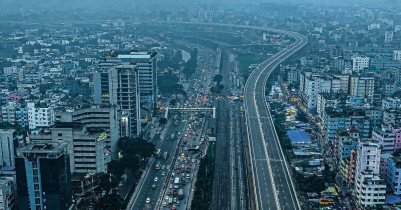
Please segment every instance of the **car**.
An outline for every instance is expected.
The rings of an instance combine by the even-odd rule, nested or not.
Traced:
[[[157,176],[156,178],[155,176],[154,181],[157,182],[158,180]]]
[[[171,191],[169,190],[167,193],[167,195],[171,195]]]
[[[165,176],[166,175],[165,171],[162,171],[161,176]]]
[[[176,205],[179,206],[180,204],[179,200],[177,200]]]
[[[173,199],[174,204],[175,203],[177,202],[177,198],[175,196]]]
[[[183,173],[186,171],[183,169],[180,171]]]
[[[172,179],[171,178],[170,183],[173,183],[175,181]]]
[[[165,200],[169,200],[169,196],[167,196],[166,195]]]
[[[152,186],[152,189],[155,189],[156,187],[156,185],[154,183]]]
[[[164,200],[163,205],[165,208],[167,205],[167,204]]]
[[[169,188],[172,189],[173,187],[172,183],[171,185],[170,183]]]
[[[176,173],[179,174],[181,173],[180,170],[177,170]]]
[[[146,204],[149,204],[150,202],[150,198],[147,198],[146,200]]]
[[[189,173],[188,175],[187,173],[186,178],[189,179],[190,177]]]
[[[175,177],[175,173],[170,174],[173,176],[171,177]]]

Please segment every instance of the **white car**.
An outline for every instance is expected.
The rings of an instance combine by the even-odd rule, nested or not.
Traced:
[[[149,204],[150,202],[150,198],[147,198],[146,200],[146,204]]]
[[[158,180],[158,178],[156,176],[154,180],[156,183]]]

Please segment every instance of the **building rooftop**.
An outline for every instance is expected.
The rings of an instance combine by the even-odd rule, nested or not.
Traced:
[[[292,131],[287,131],[287,135],[288,135],[291,141],[291,143],[312,143],[311,139],[309,137],[305,131],[301,130],[294,130]]]
[[[55,140],[49,141],[45,140],[41,141],[39,140],[35,140],[37,141],[31,141],[30,143],[21,145],[17,149],[17,153],[19,157],[22,154],[30,154],[34,153],[43,154],[58,155],[63,153],[66,149],[70,141],[59,141]]]

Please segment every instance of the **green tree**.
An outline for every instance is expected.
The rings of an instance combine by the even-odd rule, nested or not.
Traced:
[[[121,176],[119,176],[120,178],[117,178],[117,176],[112,174],[113,173],[107,173],[101,172],[103,173],[98,173],[96,178],[99,180],[99,185],[101,189],[106,191],[107,192],[108,192],[116,187],[117,187],[118,183],[119,183]]]
[[[159,123],[163,125],[167,123],[168,120],[165,118],[161,118],[160,120],[159,118]]]
[[[121,148],[123,155],[124,156],[122,157],[131,155],[136,156],[143,158],[148,158],[152,156],[156,151],[155,145],[151,142],[149,142],[140,138],[136,138],[122,137],[124,138],[120,138],[118,144],[119,148]]]
[[[297,114],[296,118],[301,121],[305,123],[308,123],[309,121],[308,117],[303,111],[299,110],[297,113]]]
[[[105,196],[99,199],[95,206],[95,210],[119,210],[123,209],[123,205],[124,201],[123,200],[119,195],[115,194],[106,194]]]
[[[176,99],[172,99],[171,101],[170,99],[170,105],[175,106],[177,104],[177,100]]]
[[[218,83],[218,84],[223,80],[223,76],[219,74],[218,74],[214,76],[213,81]]]

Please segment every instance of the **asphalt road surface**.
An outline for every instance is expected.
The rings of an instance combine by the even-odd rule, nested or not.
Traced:
[[[295,52],[303,47],[307,42],[307,38],[301,35],[289,32],[281,32],[297,39],[291,48],[286,48],[265,61],[250,76],[245,86],[244,98],[246,118],[251,159],[254,182],[254,192],[256,196],[256,205],[257,209],[300,209],[300,205],[292,181],[287,164],[277,137],[274,127],[266,101],[265,94],[266,81],[272,70],[278,66],[283,61]]]

